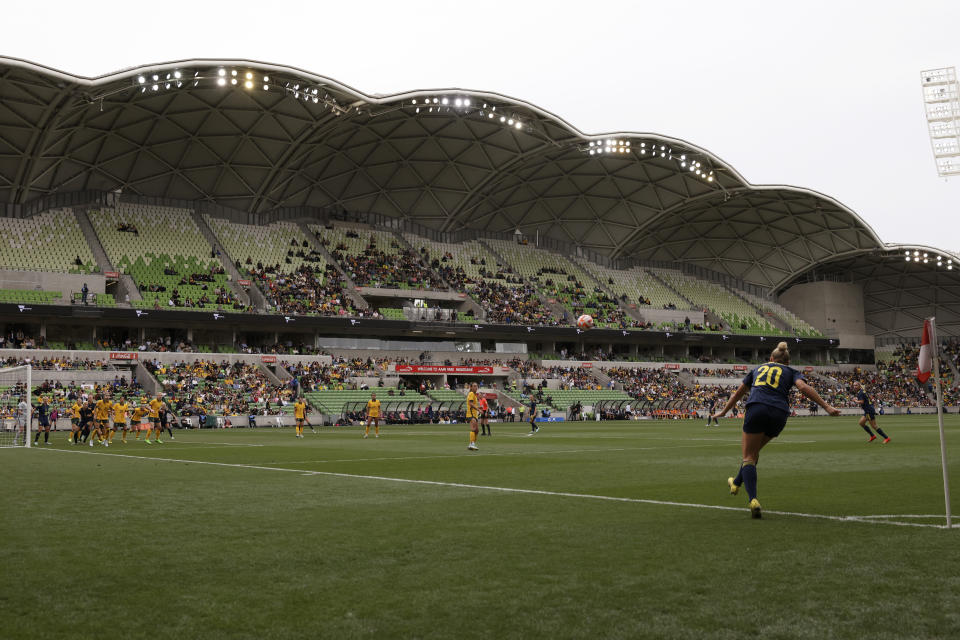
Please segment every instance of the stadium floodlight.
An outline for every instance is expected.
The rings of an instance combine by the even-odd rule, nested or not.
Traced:
[[[251,89],[253,85],[252,81],[250,80],[246,80],[244,84],[245,88],[247,89]]]
[[[929,135],[939,177],[960,175],[960,86],[957,79],[955,67],[921,71],[921,80]]]
[[[270,90],[269,89],[269,86],[266,84],[263,85],[263,90],[266,91]]]
[[[222,68],[221,67],[218,71],[218,75],[221,77],[225,76],[226,71]]]
[[[226,82],[225,78],[221,77],[222,78],[218,78],[217,83],[219,86],[223,86],[227,83]]]
[[[269,83],[270,81],[270,77],[265,75],[263,78],[264,83]]]
[[[144,76],[139,76],[138,78],[138,82],[139,84],[143,84],[147,81],[146,80]]]
[[[181,77],[181,72],[179,71],[175,71],[174,74],[173,73],[175,79],[180,79]]]

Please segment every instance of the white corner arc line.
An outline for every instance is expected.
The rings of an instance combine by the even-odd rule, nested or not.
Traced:
[[[208,461],[204,461],[110,453],[106,452],[63,449],[39,449],[43,451],[105,456],[120,458],[237,468],[293,473],[305,475],[360,479],[433,486],[448,487],[529,495],[538,495],[615,502],[741,512],[745,511],[744,507],[739,507],[601,495],[505,487],[382,476],[325,471],[311,471],[300,469]],[[940,525],[865,518],[854,516],[840,516],[784,511],[766,510],[768,514],[810,519],[817,519],[841,522],[921,528],[946,529],[946,525]]]

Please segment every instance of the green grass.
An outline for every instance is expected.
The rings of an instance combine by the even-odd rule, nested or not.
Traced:
[[[750,520],[744,496],[728,496],[725,483],[739,459],[739,421],[729,420],[710,430],[699,422],[547,424],[531,439],[521,424],[493,425],[494,437],[481,439],[481,452],[468,453],[463,425],[384,427],[380,439],[360,439],[358,428],[328,428],[297,441],[289,429],[177,433],[177,440],[150,446],[138,442],[93,449],[67,446],[63,432],[47,450],[1,450],[0,589],[4,638],[126,637],[133,638],[584,638],[951,638],[960,633],[960,531],[888,523],[941,524],[942,519],[898,517],[944,513],[935,418],[880,416],[892,444],[867,443],[854,418],[793,419],[784,434],[764,450],[759,468],[764,520]],[[960,418],[947,416],[953,476],[960,476]],[[791,515],[785,512],[833,517],[890,515],[887,519],[847,520]],[[682,502],[691,506],[650,503],[641,500]],[[497,491],[484,487],[523,489],[528,492]]]

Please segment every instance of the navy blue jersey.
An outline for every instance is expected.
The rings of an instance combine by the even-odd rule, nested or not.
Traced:
[[[36,412],[39,419],[46,419],[47,417],[49,406],[45,403],[41,403],[35,406]]]
[[[869,397],[865,392],[865,390],[861,388],[857,394],[857,399],[861,404],[861,408],[865,409],[872,406],[872,403]]]
[[[789,394],[796,380],[803,380],[802,374],[788,366],[771,362],[760,366],[753,370],[743,379],[743,383],[751,388],[747,401],[747,406],[757,403],[768,405],[789,412]]]
[[[535,401],[531,401],[530,406],[530,416],[534,418],[536,414],[537,404]]]

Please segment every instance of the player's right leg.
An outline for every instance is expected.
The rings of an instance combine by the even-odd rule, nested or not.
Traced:
[[[861,428],[867,433],[869,437],[867,443],[871,442],[875,440],[876,436],[867,425],[868,418],[865,413],[860,419],[858,423]]]
[[[367,438],[369,433],[370,425],[372,418],[368,416],[366,421],[365,430],[363,436],[363,438]]]
[[[468,450],[478,450],[477,442],[478,430],[477,420],[474,416],[470,420],[470,441],[468,445]]]

